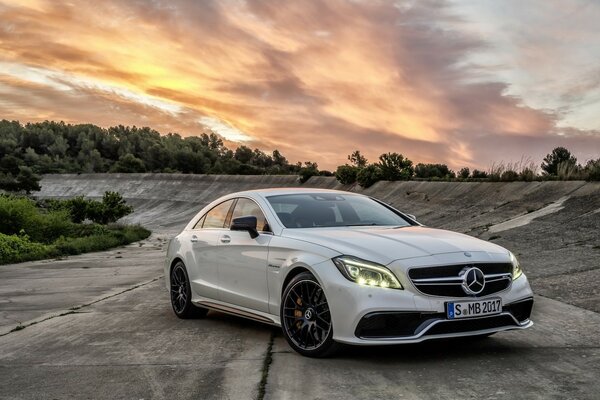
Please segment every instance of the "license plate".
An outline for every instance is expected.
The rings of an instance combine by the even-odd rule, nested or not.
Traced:
[[[458,319],[497,314],[502,312],[502,302],[500,298],[472,301],[447,302],[446,307],[447,319]]]

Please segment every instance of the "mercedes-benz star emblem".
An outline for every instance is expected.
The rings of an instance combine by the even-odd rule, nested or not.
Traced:
[[[463,272],[462,277],[463,278],[462,287],[465,293],[469,295],[476,295],[482,292],[485,286],[485,277],[483,273],[479,268],[475,267],[470,267]]]

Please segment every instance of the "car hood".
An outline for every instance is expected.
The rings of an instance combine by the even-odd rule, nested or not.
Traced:
[[[312,243],[326,247],[342,254],[355,256],[386,265],[395,260],[423,257],[446,253],[465,252],[508,253],[505,249],[497,245],[467,235],[439,229],[428,228],[420,226],[410,226],[412,227],[392,228],[363,227],[286,229],[282,232],[282,236]]]

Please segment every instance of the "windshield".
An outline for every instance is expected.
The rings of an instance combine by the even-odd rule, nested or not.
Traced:
[[[312,194],[298,194],[269,196],[267,199],[283,224],[287,228],[302,228],[348,226],[410,226],[409,222],[395,212],[374,200],[363,196],[332,193],[316,193]]]

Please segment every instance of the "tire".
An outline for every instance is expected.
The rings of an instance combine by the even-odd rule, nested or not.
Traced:
[[[201,318],[206,316],[208,312],[208,309],[197,307],[191,302],[191,288],[189,279],[185,265],[180,260],[171,268],[170,279],[171,288],[170,291],[171,305],[176,316],[182,319]]]
[[[281,303],[280,310],[281,323],[284,336],[291,347],[299,354],[310,357],[327,357],[333,355],[341,346],[333,340],[333,326],[330,312],[325,294],[319,283],[311,273],[305,272],[294,277],[285,288]]]

